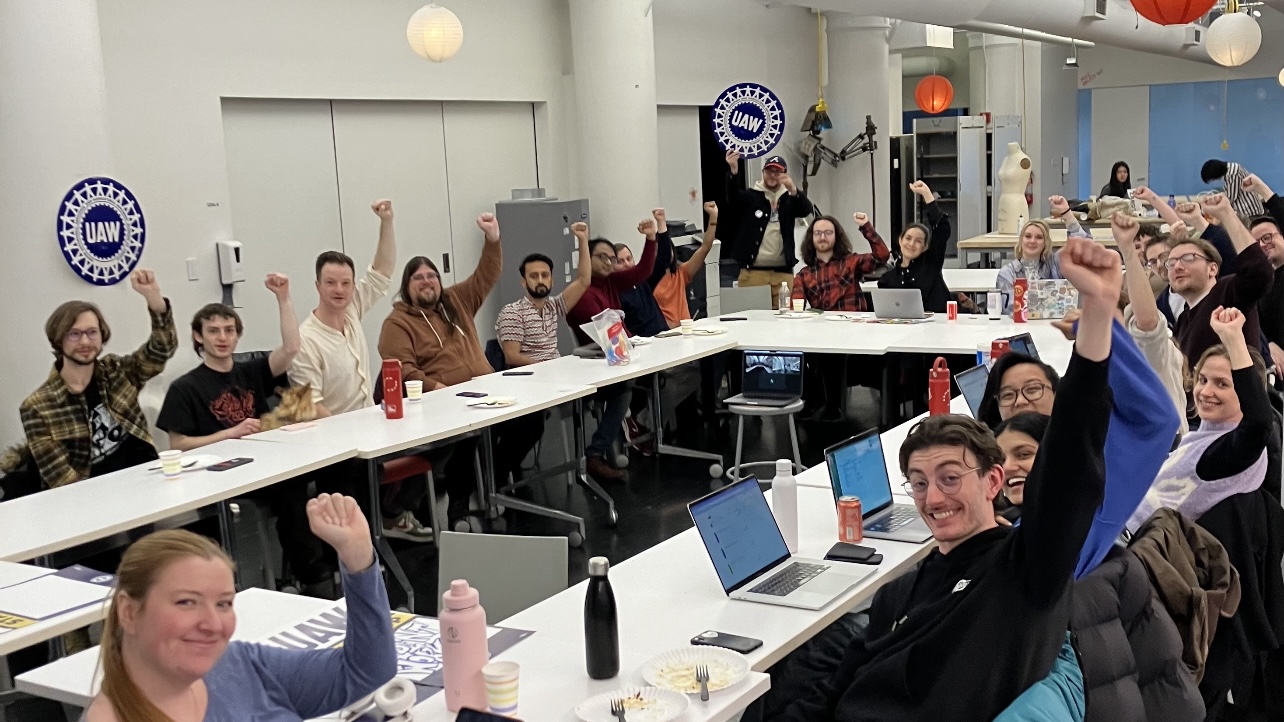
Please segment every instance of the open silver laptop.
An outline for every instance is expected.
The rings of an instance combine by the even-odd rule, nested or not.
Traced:
[[[849,564],[792,557],[756,478],[750,476],[688,504],[689,511],[726,593],[734,599],[815,610],[822,609],[872,573],[873,569],[861,569]]]
[[[917,289],[875,289],[871,292],[875,317],[881,319],[922,319],[927,317],[922,303],[922,292]]]
[[[825,456],[835,500],[843,496],[856,496],[861,500],[864,535],[868,537],[913,543],[922,543],[931,537],[931,532],[914,505],[893,503],[893,495],[880,436],[877,429],[870,430],[826,449]]]

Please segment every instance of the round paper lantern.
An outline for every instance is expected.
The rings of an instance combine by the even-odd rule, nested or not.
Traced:
[[[451,10],[430,4],[414,12],[407,25],[407,39],[414,52],[424,58],[434,62],[443,62],[457,53],[463,43],[463,28],[458,18]]]
[[[1281,70],[1281,71],[1278,77],[1278,80],[1281,85],[1284,86],[1284,70]]]
[[[1191,23],[1208,12],[1214,5],[1217,0],[1132,0],[1132,5],[1140,15],[1155,23],[1162,25],[1179,25]]]
[[[1240,66],[1252,59],[1260,49],[1262,38],[1261,28],[1253,18],[1244,13],[1227,13],[1217,18],[1209,27],[1205,36],[1205,48],[1210,57],[1218,64],[1229,67]]]
[[[930,114],[938,114],[949,108],[954,96],[954,88],[948,79],[942,76],[934,74],[925,77],[916,85],[915,96],[916,103],[921,110]]]

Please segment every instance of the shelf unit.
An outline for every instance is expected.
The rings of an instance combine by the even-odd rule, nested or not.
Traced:
[[[913,140],[916,177],[925,181],[939,197],[937,201],[950,216],[954,229],[947,254],[951,256],[957,255],[956,240],[981,235],[988,230],[988,176],[986,120],[984,116],[957,116],[951,117],[915,119]],[[915,208],[914,218],[921,218],[921,209]]]

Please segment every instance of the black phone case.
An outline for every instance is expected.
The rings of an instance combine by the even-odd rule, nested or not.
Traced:
[[[488,395],[487,393],[479,392],[467,391],[462,392],[458,392],[456,395],[460,397],[471,398],[482,398]]]
[[[691,644],[698,646],[708,646],[724,648],[744,654],[748,654],[762,646],[763,642],[757,639],[709,630],[717,636],[712,637],[696,636],[691,639]]]
[[[217,463],[208,467],[208,471],[219,472],[228,470],[253,462],[252,458],[236,458]]]
[[[883,558],[872,548],[838,541],[825,555],[824,560],[843,562],[867,564],[878,564]]]

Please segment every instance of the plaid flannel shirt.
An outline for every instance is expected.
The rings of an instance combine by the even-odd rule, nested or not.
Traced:
[[[83,394],[71,394],[55,365],[46,381],[20,405],[20,414],[30,451],[39,469],[44,485],[52,489],[90,477],[92,444],[88,409]],[[178,339],[172,311],[166,298],[166,310],[161,313],[151,312],[151,335],[141,347],[127,357],[111,354],[101,356],[95,364],[94,374],[103,403],[118,423],[131,435],[149,444],[153,444],[144,415],[138,402],[138,392],[148,380],[159,374],[177,349]]]
[[[828,311],[864,311],[868,307],[860,287],[864,274],[871,272],[890,258],[890,252],[886,244],[869,222],[859,228],[871,247],[871,252],[866,254],[853,253],[841,258],[833,257],[827,262],[819,262],[806,266],[799,271],[793,282],[791,296],[795,299],[805,299],[812,308]]]

